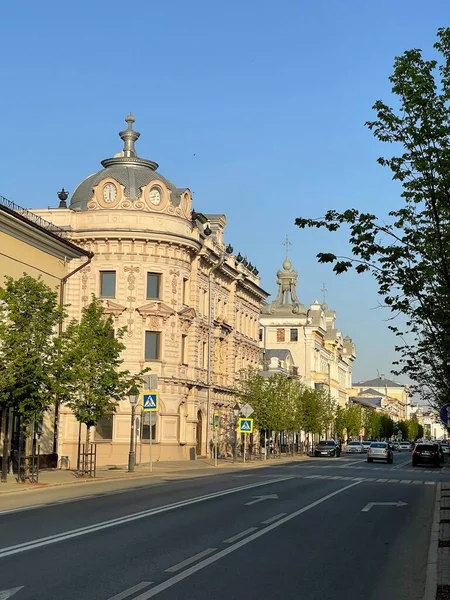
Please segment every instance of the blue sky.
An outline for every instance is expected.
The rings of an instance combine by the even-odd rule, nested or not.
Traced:
[[[300,230],[293,225],[296,216],[321,216],[326,209],[354,207],[383,214],[399,203],[399,191],[387,171],[378,166],[375,159],[386,151],[363,125],[372,115],[371,107],[377,98],[390,101],[389,77],[395,56],[412,47],[422,48],[430,56],[438,27],[449,25],[450,5],[442,1],[405,0],[369,2],[358,0],[279,0],[230,0],[224,4],[205,0],[138,0],[128,3],[119,0],[33,1],[1,2],[0,19],[2,147],[0,193],[25,207],[56,206],[56,192],[63,186],[71,192],[82,179],[100,168],[100,160],[122,149],[117,132],[125,127],[124,116],[131,111],[136,115],[135,128],[142,133],[137,148],[139,155],[159,162],[159,171],[178,185],[191,188],[197,211],[226,213],[228,241],[259,268],[264,289],[275,293],[276,273],[284,258],[283,240],[288,234],[292,244],[290,256],[299,275],[298,294],[304,304],[321,298],[323,282],[328,290],[328,304],[338,312],[338,327],[354,339],[358,352],[354,379],[373,378],[378,372],[388,374],[395,356],[393,336],[387,330],[388,313],[378,307],[376,288],[369,276],[334,275],[328,265],[318,265],[315,256],[320,250],[348,254],[346,231],[332,235],[325,232]]]

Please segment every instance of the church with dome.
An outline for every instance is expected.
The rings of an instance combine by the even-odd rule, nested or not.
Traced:
[[[260,318],[260,331],[259,335],[262,364],[268,365],[279,359],[280,363],[289,357],[291,374],[299,378],[306,385],[313,388],[329,390],[330,396],[337,404],[344,406],[348,401],[352,385],[352,366],[356,356],[355,346],[351,338],[342,334],[336,327],[336,312],[330,309],[324,301],[321,305],[317,300],[309,306],[302,304],[297,297],[297,273],[292,267],[291,260],[287,257],[277,275],[278,294],[273,301],[264,305]]]
[[[138,156],[135,145],[140,135],[134,128],[134,116],[127,115],[126,128],[119,134],[123,144],[122,151],[102,161],[100,170],[84,179],[69,198],[64,190],[59,193],[60,203],[58,209],[32,210],[39,216],[66,231],[67,238],[94,256],[74,260],[64,288],[64,302],[68,307],[69,317],[78,319],[94,294],[101,299],[106,313],[113,316],[116,329],[126,327],[123,368],[135,374],[148,366],[157,377],[160,405],[155,424],[137,408],[136,462],[148,462],[151,435],[154,460],[179,460],[211,455],[213,442],[217,441],[221,456],[231,455],[234,439],[235,373],[243,368],[259,366],[259,318],[261,307],[268,295],[261,287],[257,269],[225,240],[226,215],[201,213],[193,209],[191,191],[186,187],[178,187],[158,172],[158,163]],[[119,404],[117,411],[102,418],[95,429],[98,465],[121,465],[127,462],[130,439],[130,403],[125,397]],[[76,464],[79,425],[69,410],[62,407],[57,431],[59,455],[69,456],[71,464]],[[213,431],[213,415],[218,415],[219,429]]]

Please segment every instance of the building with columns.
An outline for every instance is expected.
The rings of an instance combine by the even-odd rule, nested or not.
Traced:
[[[274,351],[289,350],[293,363],[291,367],[304,384],[317,389],[327,389],[334,400],[342,406],[348,402],[348,392],[351,388],[352,380],[352,366],[356,356],[356,349],[350,337],[344,337],[336,327],[336,312],[329,309],[327,304],[316,301],[308,307],[300,302],[297,295],[297,272],[292,269],[291,261],[287,257],[277,275],[278,292],[274,301],[264,305],[260,319],[260,346],[263,356],[271,357]]]
[[[156,424],[152,428],[138,409],[137,461],[148,462],[149,439],[152,434],[154,460],[186,459],[210,453],[211,447],[213,413],[218,411],[221,416],[218,437],[221,454],[230,454],[234,436],[233,415],[235,374],[239,369],[259,364],[258,323],[262,303],[268,295],[261,287],[257,269],[225,242],[226,217],[222,214],[203,214],[193,210],[190,189],[178,187],[159,173],[157,163],[138,157],[134,146],[140,134],[133,129],[134,116],[126,117],[127,128],[119,134],[123,142],[123,151],[102,161],[102,168],[82,181],[74,192],[68,208],[63,198],[58,209],[35,210],[36,214],[66,230],[68,238],[84,249],[94,254],[91,264],[78,272],[67,283],[65,301],[69,306],[69,316],[77,319],[94,294],[101,298],[107,314],[113,315],[116,328],[126,327],[123,367],[135,373],[146,367],[159,377],[160,409]],[[107,415],[99,422],[95,432],[99,465],[126,464],[130,438],[130,406],[127,399],[122,399],[115,414]],[[62,408],[57,451],[75,461],[78,439],[78,424],[69,410]]]

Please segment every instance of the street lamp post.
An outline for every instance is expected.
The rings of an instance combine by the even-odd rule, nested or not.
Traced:
[[[135,418],[136,408],[138,401],[139,397],[139,393],[137,389],[133,388],[130,392],[128,397],[131,407],[131,417],[130,440],[130,447],[128,461],[128,472],[134,472],[136,460],[135,449]]]
[[[234,451],[234,462],[236,462],[237,458],[237,446],[238,434],[237,429],[238,421],[238,417],[240,413],[240,407],[238,403],[236,403],[233,409],[233,414],[235,418],[235,424],[234,422],[235,428]]]

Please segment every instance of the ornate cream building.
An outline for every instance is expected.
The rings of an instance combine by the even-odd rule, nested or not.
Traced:
[[[329,309],[327,304],[315,301],[310,307],[301,304],[297,296],[297,272],[292,269],[291,261],[286,257],[282,267],[277,273],[278,294],[273,302],[264,306],[260,319],[260,346],[263,355],[271,357],[274,351],[279,353],[289,349],[293,363],[291,367],[292,374],[301,378],[302,382],[311,387],[328,389],[332,398],[341,405],[348,403],[348,391],[351,387],[352,379],[352,366],[356,356],[355,347],[350,337],[343,337],[342,333],[336,329],[336,312]]]
[[[261,305],[268,294],[261,288],[257,270],[224,242],[225,215],[196,213],[193,209],[190,189],[177,187],[157,171],[158,163],[137,157],[135,143],[140,134],[133,129],[134,116],[126,117],[127,128],[119,134],[124,144],[123,151],[102,161],[102,169],[81,182],[73,194],[68,208],[61,201],[59,209],[38,210],[33,212],[66,230],[70,239],[83,248],[94,253],[92,263],[69,280],[65,301],[70,305],[69,316],[78,318],[93,294],[101,298],[107,313],[113,315],[117,328],[126,326],[124,367],[135,373],[148,366],[159,377],[160,409],[156,424],[151,427],[155,460],[185,459],[211,453],[213,413],[218,411],[221,416],[218,437],[221,454],[230,453],[234,435],[233,418],[235,372],[244,367],[258,365],[258,323]],[[130,437],[130,404],[124,398],[114,415],[106,415],[97,426],[95,437],[99,465],[126,464]],[[60,455],[68,455],[72,463],[76,460],[78,425],[70,412],[62,408],[58,447]],[[137,461],[148,462],[150,426],[138,409]]]

